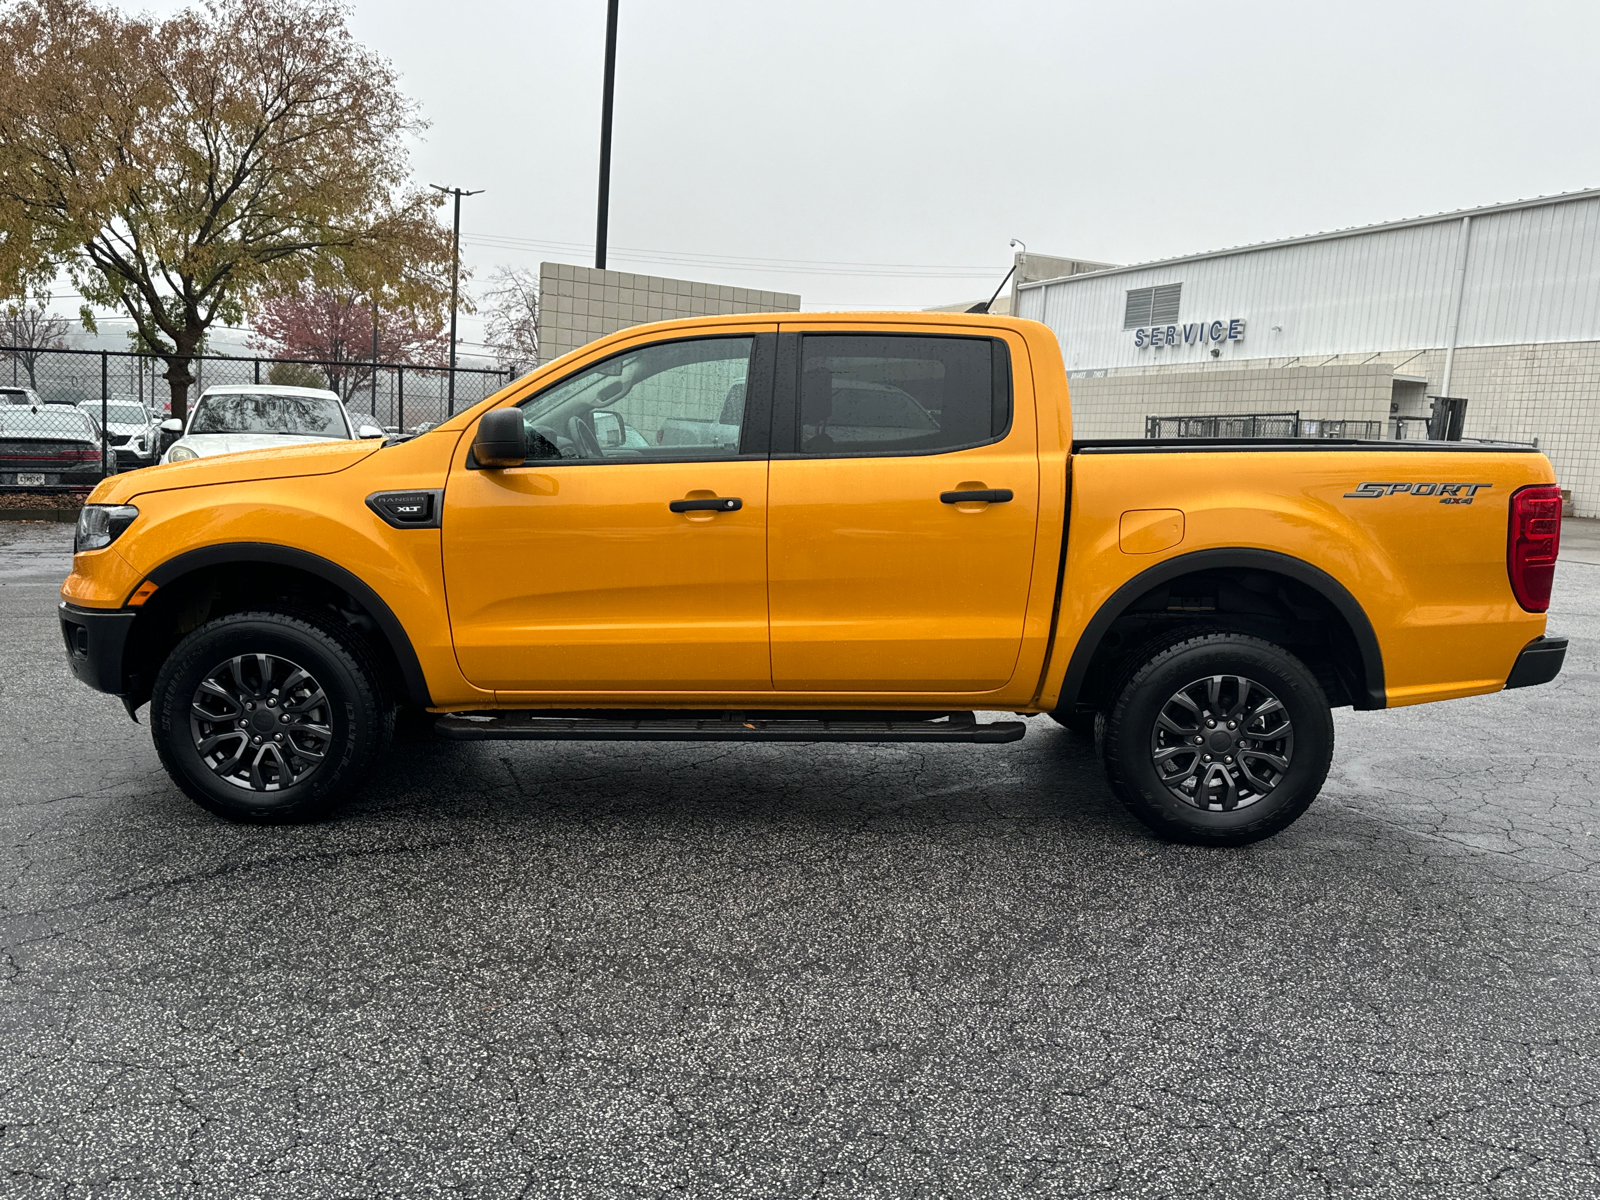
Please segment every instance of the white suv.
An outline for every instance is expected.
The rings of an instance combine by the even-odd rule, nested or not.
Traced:
[[[356,427],[336,393],[327,390],[289,386],[287,385],[218,385],[207,389],[193,405],[186,425],[173,418],[162,423],[162,430],[182,435],[168,448],[161,461],[170,463],[233,452],[316,442],[385,436],[379,427],[367,425]]]

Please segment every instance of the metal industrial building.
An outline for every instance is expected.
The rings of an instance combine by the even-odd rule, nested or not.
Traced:
[[[1452,397],[1463,437],[1534,442],[1550,456],[1578,515],[1600,516],[1600,188],[1017,284],[1013,311],[1051,326],[1062,343],[1072,387],[1076,435],[1138,437],[1161,426],[1150,417],[1296,413],[1306,433],[1356,431],[1362,436],[1427,437],[1434,397]]]

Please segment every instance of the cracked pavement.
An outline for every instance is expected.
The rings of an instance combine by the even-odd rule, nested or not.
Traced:
[[[1563,676],[1542,688],[1382,713],[1337,713],[1339,746],[1323,797],[1284,835],[1239,851],[1156,843],[1112,801],[1086,742],[1038,718],[1021,744],[985,747],[453,743],[402,747],[336,821],[304,828],[240,828],[216,821],[179,794],[160,769],[145,727],[68,675],[53,606],[70,558],[70,526],[0,525],[0,1195],[20,1197],[770,1197],[1585,1197],[1600,1195],[1600,811],[1600,536],[1573,523],[1550,628],[1574,639]]]

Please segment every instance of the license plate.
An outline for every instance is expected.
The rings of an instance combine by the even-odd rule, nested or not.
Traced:
[[[43,474],[27,474],[19,473],[17,476],[17,486],[45,486],[47,477]]]

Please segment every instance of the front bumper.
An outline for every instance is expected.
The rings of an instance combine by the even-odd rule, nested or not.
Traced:
[[[126,641],[137,612],[129,610],[106,610],[81,608],[62,601],[59,605],[58,614],[66,649],[69,668],[80,681],[99,691],[121,696],[125,693],[123,666]]]
[[[1565,637],[1541,637],[1528,644],[1520,653],[1509,675],[1505,685],[1506,689],[1540,685],[1551,681],[1558,675],[1563,665],[1568,642]]]

